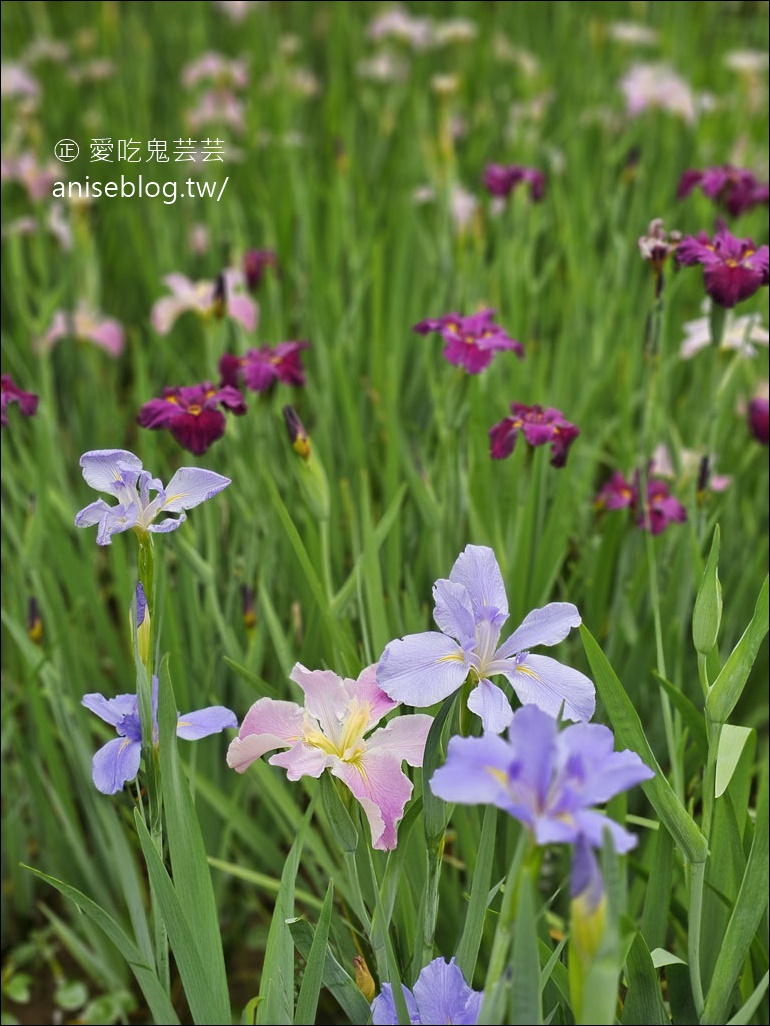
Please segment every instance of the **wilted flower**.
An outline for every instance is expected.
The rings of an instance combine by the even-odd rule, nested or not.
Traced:
[[[229,385],[218,389],[207,382],[192,386],[163,388],[162,396],[145,403],[137,417],[138,423],[143,427],[155,430],[167,429],[181,446],[196,455],[201,455],[224,434],[226,423],[224,414],[217,407],[221,406],[236,415],[244,415],[248,410],[240,392]]]
[[[444,356],[450,363],[464,367],[469,374],[479,373],[490,364],[497,350],[513,350],[520,359],[524,357],[523,346],[507,334],[503,328],[493,322],[495,310],[486,309],[466,317],[456,313],[451,313],[435,319],[425,319],[414,326],[413,330],[421,334],[438,331],[445,340]]]
[[[265,271],[269,267],[276,271],[278,270],[278,260],[275,252],[269,249],[257,249],[253,248],[246,251],[243,257],[242,266],[247,286],[250,291],[254,291],[259,287]]]
[[[688,170],[683,173],[677,191],[677,199],[686,198],[697,186],[708,197],[712,199],[732,216],[736,217],[755,206],[768,203],[770,192],[767,183],[761,183],[751,171],[726,165],[709,168],[704,171]]]
[[[137,694],[123,694],[109,700],[97,692],[83,696],[82,704],[117,730],[118,738],[108,742],[94,754],[92,765],[92,777],[95,787],[102,793],[111,795],[120,791],[127,782],[134,779],[138,773],[141,759],[142,735]],[[222,706],[213,706],[179,716],[176,732],[178,737],[187,740],[197,740],[228,728],[238,728],[237,719],[232,711]],[[152,678],[153,745],[158,745],[157,709],[158,703],[158,678]]]
[[[648,262],[657,276],[661,274],[667,261],[676,251],[682,239],[682,232],[675,230],[666,233],[663,226],[664,222],[661,218],[656,218],[650,222],[647,235],[639,237],[638,242],[640,254],[644,260]]]
[[[23,390],[14,383],[11,376],[4,373],[0,379],[0,423],[2,427],[8,426],[7,407],[10,403],[18,403],[22,416],[29,417],[34,415],[38,406],[39,396]]]
[[[125,450],[96,450],[85,453],[80,460],[84,479],[95,490],[109,494],[118,499],[118,504],[111,507],[101,498],[79,511],[74,521],[77,527],[98,526],[96,542],[100,545],[109,545],[113,534],[132,529],[138,532],[168,533],[177,529],[186,519],[185,510],[191,509],[216,495],[231,483],[230,479],[211,471],[193,467],[184,467],[177,470],[166,487],[142,468],[142,462],[132,453]],[[155,499],[150,499],[151,490],[157,493]],[[166,516],[177,513],[178,517]]]
[[[756,345],[767,346],[770,339],[767,328],[763,327],[758,313],[738,316],[728,309],[723,325],[720,349],[737,352],[744,357],[754,357],[757,352]],[[710,346],[714,341],[711,336],[710,302],[707,298],[704,303],[707,315],[684,323],[685,337],[681,344],[679,354],[682,359],[689,359],[701,350]]]
[[[439,579],[434,586],[434,619],[441,632],[424,632],[389,642],[377,667],[377,683],[393,699],[417,707],[427,707],[448,697],[468,680],[475,685],[468,698],[468,709],[480,716],[485,730],[500,733],[511,721],[513,714],[507,695],[488,678],[501,674],[508,680],[522,703],[534,703],[554,716],[560,713],[569,720],[589,720],[595,708],[595,688],[587,676],[546,656],[530,654],[529,649],[541,645],[551,646],[559,643],[582,622],[577,608],[571,603],[553,603],[529,613],[519,627],[498,647],[500,635],[508,616],[508,604],[501,572],[492,548],[468,545],[456,560],[448,579]]]
[[[266,752],[279,748],[289,749],[271,757],[268,761],[287,770],[288,779],[295,781],[304,776],[320,777],[326,768],[345,784],[362,806],[371,828],[372,843],[375,848],[389,850],[397,844],[396,826],[412,791],[412,783],[400,768],[403,760],[412,766],[422,766],[424,747],[433,718],[421,714],[401,716],[364,737],[396,704],[376,684],[374,666],[365,668],[356,680],[342,679],[331,671],[309,670],[297,662],[290,677],[305,693],[305,708],[293,702],[262,698],[253,705],[245,717],[237,737],[231,742],[227,756],[228,765],[242,773]]]
[[[402,989],[411,1024],[451,1023],[460,1026],[476,1026],[484,993],[472,989],[466,982],[460,968],[452,957],[449,962],[439,956],[422,969],[411,991],[403,984]],[[381,992],[371,1004],[373,1026],[397,1026],[399,1020],[391,984],[383,983]]]
[[[551,465],[558,468],[565,466],[571,445],[580,433],[578,428],[566,420],[560,410],[550,407],[545,409],[538,405],[528,406],[518,403],[512,403],[510,407],[513,415],[505,418],[493,426],[489,431],[491,457],[495,459],[504,459],[513,452],[518,435],[522,433],[527,443],[534,447],[551,444]]]
[[[249,349],[245,355],[224,354],[219,361],[219,370],[223,384],[236,386],[241,379],[249,390],[257,392],[265,392],[278,382],[293,386],[301,386],[305,384],[304,371],[301,360],[301,351],[309,346],[306,341],[286,341],[271,347],[266,345],[258,348]]]
[[[62,338],[71,337],[81,341],[88,341],[101,348],[112,357],[118,357],[123,351],[125,338],[122,326],[117,320],[103,316],[88,305],[85,301],[81,301],[72,313],[60,310],[56,310],[50,327],[44,336],[35,342],[35,347],[40,351],[48,350]]]
[[[604,725],[584,723],[573,724],[560,731],[554,717],[531,704],[515,711],[506,739],[488,734],[483,737],[451,737],[446,763],[433,774],[429,787],[440,799],[459,804],[491,804],[506,811],[529,829],[535,844],[576,843],[582,838],[592,847],[602,847],[604,830],[609,830],[616,850],[624,854],[636,846],[636,837],[594,807],[655,775],[631,750],[615,752],[613,733]]]
[[[694,123],[697,113],[696,97],[687,82],[668,65],[657,63],[637,63],[632,66],[621,81],[620,86],[625,96],[628,115],[634,116],[649,108],[661,109],[681,117],[688,123]]]
[[[216,280],[193,282],[184,275],[175,273],[166,276],[163,280],[173,295],[157,300],[152,309],[151,318],[153,326],[160,335],[168,334],[177,318],[185,311],[193,311],[205,319],[219,314],[219,299],[223,298],[225,311],[228,316],[238,321],[249,333],[256,328],[258,310],[255,302],[241,291],[244,283],[243,273],[233,268],[225,270],[218,280],[224,284],[224,298]]]
[[[700,232],[697,237],[690,236],[684,237],[677,250],[676,259],[679,264],[689,266],[699,263],[704,266],[704,282],[706,290],[713,300],[723,307],[732,308],[739,302],[752,296],[760,287],[768,284],[768,245],[757,247],[751,239],[737,239],[726,228],[722,227],[711,241],[706,232]]]
[[[630,484],[620,472],[615,472],[598,494],[595,504],[598,509],[614,510],[627,507],[632,509],[636,517],[636,525],[649,530],[654,535],[662,533],[670,522],[685,522],[687,518],[686,508],[670,494],[667,482],[652,477],[648,478],[646,489],[646,512],[640,500],[639,476],[637,471],[634,484]]]
[[[767,398],[759,396],[751,399],[748,405],[748,423],[751,434],[758,442],[766,446],[768,445],[769,433],[769,404]]]
[[[526,183],[529,188],[530,200],[537,202],[543,198],[545,185],[545,178],[544,173],[535,168],[518,165],[504,165],[492,163],[486,166],[483,176],[483,184],[491,195],[500,198],[506,198],[520,182]]]

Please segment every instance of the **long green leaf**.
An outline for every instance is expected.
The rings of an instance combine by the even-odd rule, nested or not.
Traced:
[[[367,1023],[370,1013],[369,1004],[353,980],[336,959],[327,946],[323,971],[323,985],[335,998],[352,1023]],[[290,931],[297,949],[306,960],[309,958],[314,936],[313,928],[303,919],[296,919],[289,922]]]
[[[626,966],[628,981],[628,991],[625,1002],[622,1019],[623,1026],[669,1026],[669,1019],[662,1000],[658,978],[648,947],[641,933],[637,933],[626,960]]]
[[[473,979],[485,921],[495,849],[497,810],[492,806],[487,806],[485,810],[469,903],[462,935],[456,950],[456,960],[467,982]]]
[[[536,913],[532,879],[528,872],[524,872],[520,878],[516,917],[513,930],[512,982],[510,1008],[512,1026],[540,1026],[542,1018],[540,971]]]
[[[168,997],[160,983],[153,967],[147,964],[140,950],[116,921],[98,905],[80,891],[30,866],[25,866],[29,871],[68,898],[100,928],[108,939],[116,946],[128,963],[147,1002],[155,1022],[178,1026],[179,1020]]]
[[[756,604],[753,616],[748,626],[727,660],[710,690],[706,700],[706,710],[713,722],[722,723],[726,722],[740,698],[757,654],[759,647],[768,631],[768,614],[769,610],[768,589],[768,577],[766,576]]]
[[[747,1026],[768,989],[768,984],[770,980],[770,973],[766,972],[751,995],[738,1012],[728,1022],[727,1026]]]
[[[333,904],[334,889],[333,882],[330,880],[323,906],[315,932],[310,950],[306,960],[306,966],[298,998],[294,1021],[296,1026],[311,1026],[315,1023],[318,1000],[322,984]]]
[[[661,819],[678,843],[691,863],[704,863],[708,855],[707,841],[679,800],[661,770],[645,735],[637,712],[601,649],[586,627],[581,625],[580,630],[585,650],[594,675],[596,686],[610,718],[618,743],[637,752],[648,767],[655,771],[655,778],[642,784],[642,788]]]

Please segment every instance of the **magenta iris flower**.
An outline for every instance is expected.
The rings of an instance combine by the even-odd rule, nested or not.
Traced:
[[[451,737],[446,763],[433,774],[429,784],[434,794],[448,802],[463,804],[491,804],[509,813],[527,828],[536,844],[575,843],[582,838],[593,847],[602,847],[604,830],[609,828],[616,851],[624,853],[634,848],[637,838],[595,808],[654,775],[634,751],[615,752],[613,733],[603,725],[583,723],[569,725],[561,732],[554,717],[531,704],[515,712],[506,739],[492,735],[476,738]]]
[[[459,1026],[476,1026],[484,993],[470,989],[453,957],[449,962],[439,956],[422,969],[412,991],[402,984],[404,997],[411,1024],[437,1024],[450,1023]],[[381,992],[371,1004],[372,1022],[375,1026],[396,1026],[399,1022],[391,984],[383,983]]]
[[[123,694],[109,700],[97,692],[83,696],[82,704],[106,722],[115,727],[118,737],[108,742],[94,754],[92,765],[92,778],[97,790],[105,794],[116,794],[129,781],[134,779],[138,773],[141,759],[142,735],[137,694]],[[186,740],[197,740],[228,728],[238,728],[237,719],[232,711],[222,706],[214,706],[179,716],[176,736]],[[158,677],[152,676],[153,745],[158,743],[157,709],[158,703]]]
[[[493,196],[499,198],[507,198],[519,183],[524,183],[528,184],[530,199],[535,203],[543,198],[545,186],[545,176],[539,169],[517,165],[504,165],[493,163],[486,166],[483,176],[483,183],[488,192]]]
[[[485,731],[501,733],[514,716],[507,695],[488,678],[502,674],[523,703],[534,703],[555,717],[560,713],[569,720],[589,720],[595,709],[595,688],[587,676],[546,656],[530,654],[529,649],[539,645],[552,646],[562,641],[582,620],[576,607],[569,603],[553,603],[531,612],[505,642],[499,644],[501,631],[508,617],[508,603],[502,576],[493,549],[469,544],[456,560],[448,579],[439,579],[434,586],[434,619],[441,632],[427,632],[408,636],[388,643],[377,667],[377,683],[392,699],[416,707],[427,707],[445,699],[469,680],[476,685],[468,697],[468,709],[480,716]]]
[[[286,341],[271,347],[266,345],[259,348],[251,348],[243,357],[227,353],[222,356],[219,363],[219,369],[223,385],[236,386],[241,379],[248,389],[255,392],[265,392],[278,382],[292,386],[301,386],[305,384],[305,377],[300,352],[309,346],[306,341]]]
[[[657,478],[649,478],[647,484],[647,515],[650,531],[654,536],[662,533],[670,522],[684,522],[688,519],[686,509],[670,492],[666,482]],[[594,502],[599,509],[613,510],[630,507],[636,515],[636,526],[647,528],[647,520],[640,502],[639,473],[637,473],[633,484],[628,482],[620,472],[615,472],[602,488]]]
[[[206,382],[199,385],[163,388],[162,397],[153,399],[144,404],[137,417],[138,424],[153,430],[168,429],[176,441],[185,449],[196,455],[203,455],[210,446],[224,434],[226,423],[224,415],[218,407],[220,406],[236,415],[243,415],[248,411],[240,391],[228,385],[218,389]]]
[[[256,291],[259,286],[267,268],[278,269],[278,260],[274,251],[267,249],[257,249],[251,248],[244,254],[242,264],[243,271],[247,286],[250,291]]]
[[[748,422],[750,431],[753,437],[761,444],[767,446],[769,438],[769,406],[768,399],[764,397],[755,397],[748,403]]]
[[[519,433],[523,434],[526,441],[532,447],[551,444],[551,465],[558,468],[565,466],[571,445],[580,433],[575,425],[567,421],[558,409],[536,405],[530,407],[519,403],[512,403],[510,407],[512,414],[494,425],[489,431],[491,457],[495,459],[504,459],[513,452]]]
[[[18,403],[22,415],[26,417],[33,416],[37,410],[39,399],[38,395],[25,391],[15,384],[10,375],[4,374],[0,379],[0,424],[4,427],[8,425],[7,412],[7,406],[11,403]]]
[[[704,283],[707,292],[715,302],[728,309],[755,294],[760,287],[768,284],[769,253],[767,244],[757,248],[751,239],[737,239],[726,228],[722,227],[711,241],[706,232],[700,232],[697,237],[687,236],[680,243],[676,253],[676,262],[688,266],[700,263],[704,268]]]
[[[521,343],[511,338],[493,319],[495,313],[494,309],[486,309],[467,317],[454,312],[435,319],[425,319],[414,326],[413,330],[421,334],[426,334],[435,331],[441,334],[445,342],[444,357],[452,364],[465,367],[467,373],[478,374],[490,364],[496,351],[503,350],[513,350],[519,358],[524,358],[524,351]]]
[[[301,687],[305,696],[304,708],[293,702],[262,698],[252,706],[244,719],[237,738],[231,742],[227,756],[228,766],[241,773],[265,753],[281,747],[289,750],[271,756],[269,763],[286,768],[288,779],[295,781],[304,776],[319,777],[327,769],[347,787],[361,805],[370,825],[373,847],[389,851],[397,845],[396,826],[412,793],[412,783],[401,769],[402,760],[415,767],[422,766],[425,743],[433,718],[423,714],[400,716],[372,733],[372,728],[397,705],[378,687],[373,666],[364,669],[357,680],[345,679],[328,670],[310,671],[297,662],[290,677]]]
[[[79,511],[74,521],[77,527],[98,526],[96,544],[109,546],[113,534],[133,529],[138,532],[169,533],[179,528],[186,518],[185,510],[191,509],[216,495],[231,483],[230,479],[211,471],[194,467],[184,467],[177,470],[166,487],[142,468],[142,462],[132,453],[125,450],[96,450],[85,453],[80,460],[84,479],[95,490],[109,494],[118,499],[117,505],[110,506],[101,498]],[[155,498],[150,498],[150,492],[156,492]],[[176,518],[166,514],[180,514]]]
[[[726,210],[731,216],[736,217],[755,206],[768,203],[770,193],[767,183],[761,183],[751,171],[737,168],[727,165],[709,168],[704,171],[688,170],[683,173],[677,189],[677,199],[683,199],[697,187],[708,197]]]

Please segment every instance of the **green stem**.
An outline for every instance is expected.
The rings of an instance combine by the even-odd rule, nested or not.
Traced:
[[[688,956],[691,986],[697,1021],[700,1021],[704,1006],[704,999],[700,963],[700,945],[703,899],[706,862],[690,864],[690,902],[689,913],[690,919],[688,941]]]
[[[352,904],[355,912],[367,936],[371,934],[371,920],[364,900],[355,853],[351,851],[345,851],[345,861],[348,872],[348,878],[351,886]]]
[[[517,900],[519,881],[523,867],[525,851],[529,842],[528,836],[522,832],[507,873],[504,893],[491,953],[485,984],[485,993],[489,994],[505,968],[511,940],[511,927]]]
[[[439,897],[438,893],[442,862],[443,846],[443,834],[438,843],[430,846],[426,850],[426,872],[427,876],[424,911],[423,930],[423,956],[421,966],[427,965],[433,958],[434,941],[437,918]]]

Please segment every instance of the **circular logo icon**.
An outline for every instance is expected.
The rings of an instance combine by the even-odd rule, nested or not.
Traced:
[[[79,146],[74,140],[66,138],[58,141],[54,148],[54,154],[57,159],[62,162],[70,162],[76,159],[79,153]]]

